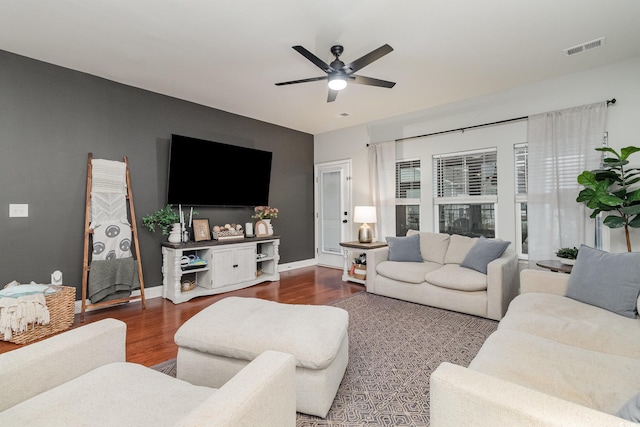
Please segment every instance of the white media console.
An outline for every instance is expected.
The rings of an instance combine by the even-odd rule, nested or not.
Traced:
[[[218,240],[184,243],[185,244],[164,242],[162,248],[163,263],[162,267],[163,279],[163,297],[169,299],[174,303],[181,303],[196,297],[221,293],[249,287],[263,282],[279,280],[278,264],[279,260],[279,238],[275,236],[246,238],[235,240]],[[183,256],[197,257],[207,265],[183,266],[181,262]],[[195,287],[190,290],[183,290],[182,281],[195,281]]]

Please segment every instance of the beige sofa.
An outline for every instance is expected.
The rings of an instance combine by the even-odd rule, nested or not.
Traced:
[[[522,294],[514,299],[496,331],[487,340],[468,368],[444,362],[433,373],[430,380],[431,422],[432,427],[469,425],[476,426],[625,426],[638,425],[614,415],[625,403],[633,398],[640,389],[640,319],[624,317],[611,311],[565,297],[570,275],[536,270],[523,270],[521,274]]]
[[[103,426],[247,426],[296,426],[295,363],[293,356],[284,353],[269,351],[263,353],[219,389],[192,385],[141,365],[125,362],[125,346],[126,324],[114,319],[104,319],[0,355],[0,426],[78,426],[82,425]]]
[[[460,265],[478,239],[457,235],[409,230],[407,236],[418,234],[420,250],[423,262],[411,262],[389,261],[389,248],[385,247],[367,251],[367,265],[366,290],[372,293],[497,320],[502,318],[511,300],[518,294],[518,258],[511,244],[501,256],[488,264],[486,274]]]

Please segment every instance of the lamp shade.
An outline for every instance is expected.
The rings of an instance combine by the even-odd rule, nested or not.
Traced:
[[[359,223],[376,223],[377,221],[376,214],[376,210],[374,206],[356,206],[354,210],[354,222]]]

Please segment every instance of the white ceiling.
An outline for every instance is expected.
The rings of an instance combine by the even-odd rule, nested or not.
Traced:
[[[114,81],[313,134],[320,133],[452,102],[594,67],[640,55],[640,0],[625,0],[233,0],[0,0],[0,49],[109,79]],[[325,75],[322,71],[290,47],[300,44],[326,62],[331,62],[330,46],[341,43],[345,49],[341,58],[346,64],[387,43],[395,50],[356,74],[397,82],[393,89],[350,84],[333,103],[326,103],[327,89],[325,81],[276,87],[273,83]],[[562,50],[603,36],[607,37],[605,46],[569,57]]]

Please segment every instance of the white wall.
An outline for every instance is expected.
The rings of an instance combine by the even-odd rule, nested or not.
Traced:
[[[315,136],[314,161],[318,163],[347,158],[353,158],[353,205],[370,204],[366,143],[397,139],[480,124],[588,104],[616,98],[617,103],[608,110],[607,128],[610,146],[616,149],[631,145],[640,146],[640,133],[637,128],[640,117],[640,56],[629,60],[558,78],[550,79],[505,91],[379,121],[321,134]],[[398,158],[422,157],[423,166],[429,166],[423,173],[423,204],[421,210],[421,228],[431,231],[433,223],[431,204],[431,178],[428,173],[431,169],[431,153],[473,149],[482,146],[497,146],[506,142],[494,140],[504,136],[515,139],[510,144],[526,141],[526,122],[480,129],[417,140],[410,140],[397,144]],[[499,228],[496,235],[509,240],[515,239],[514,225],[506,212],[499,212]],[[617,252],[626,251],[623,232],[619,230],[610,230],[610,250]],[[499,172],[499,194],[513,194],[513,173]],[[632,243],[634,251],[640,251],[640,230],[632,230]],[[637,154],[632,165],[640,166]]]

